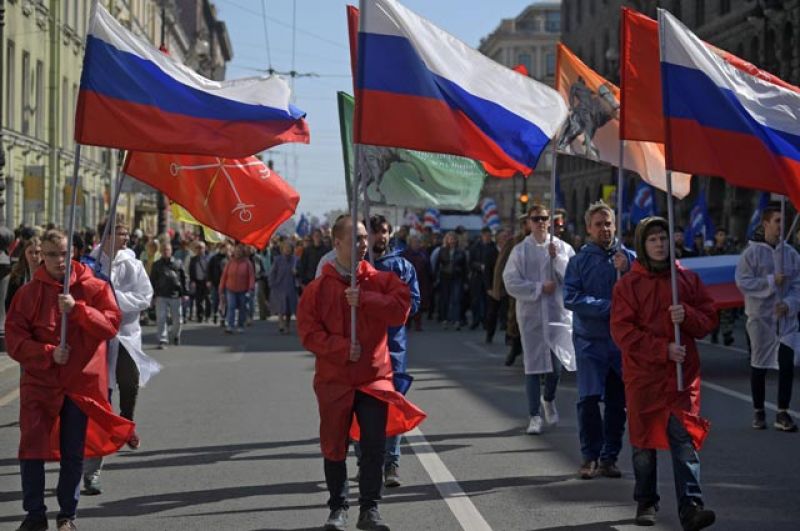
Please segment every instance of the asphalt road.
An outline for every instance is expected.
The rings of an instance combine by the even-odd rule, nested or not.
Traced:
[[[312,388],[313,360],[294,335],[279,335],[276,322],[257,322],[242,335],[227,336],[211,325],[186,325],[182,346],[150,352],[166,366],[141,393],[136,416],[142,447],[137,451],[124,450],[106,460],[102,495],[80,499],[78,524],[81,530],[180,530],[187,529],[276,530],[319,529],[327,514],[322,465],[317,438],[318,417]],[[400,471],[404,485],[387,491],[380,510],[395,530],[634,530],[630,453],[627,444],[619,463],[625,477],[584,481],[575,477],[580,458],[575,418],[575,376],[564,375],[557,399],[562,420],[559,426],[538,437],[523,433],[527,423],[521,360],[512,368],[503,367],[504,344],[485,345],[481,332],[444,331],[429,322],[425,332],[411,334],[410,366],[416,380],[409,397],[430,414],[420,430],[404,438]],[[701,347],[704,364],[703,414],[712,421],[712,432],[701,455],[706,504],[718,512],[717,530],[800,530],[800,434],[752,431],[747,357],[744,351],[705,344]],[[17,456],[18,367],[5,356],[0,357],[0,529],[14,529],[22,516]],[[662,499],[657,530],[678,529],[669,456],[663,452],[659,458],[659,483]],[[55,488],[57,465],[49,464],[48,489]],[[775,400],[775,375],[769,375],[768,400]],[[48,504],[53,516],[57,508],[54,491],[48,490]],[[153,346],[153,327],[146,327],[145,343]],[[355,476],[354,461],[350,461],[350,475]],[[737,345],[744,346],[738,329]],[[353,499],[358,488],[351,484]]]

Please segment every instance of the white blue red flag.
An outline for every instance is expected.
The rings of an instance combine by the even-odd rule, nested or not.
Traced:
[[[766,192],[760,192],[759,199],[755,209],[752,214],[748,225],[747,234],[747,238],[751,239],[755,233],[756,229],[760,226],[763,213],[769,204],[770,198],[770,193]]]
[[[440,229],[440,213],[438,209],[430,208],[425,211],[423,218],[423,223],[424,227],[430,227],[434,232],[438,232]]]
[[[636,188],[630,210],[630,223],[635,226],[643,219],[655,215],[655,205],[654,190],[652,186],[646,182],[641,181]]]
[[[502,66],[393,0],[362,0],[359,34],[354,142],[358,143],[396,147],[464,156],[484,162],[495,168],[508,168],[528,174],[535,166],[541,153],[567,117],[566,104],[557,92],[544,84]]]
[[[498,230],[501,226],[501,221],[496,203],[493,199],[486,197],[481,202],[483,225],[493,230]]]
[[[285,142],[309,142],[309,133],[304,112],[290,104],[290,88],[285,81],[277,77],[251,78],[229,81],[214,81],[201,76],[124,28],[104,7],[94,2],[87,38],[75,124],[75,139],[78,143],[149,152],[207,155],[229,158],[243,158]]]
[[[704,244],[708,241],[713,242],[713,238],[716,230],[708,209],[705,190],[700,188],[696,201],[690,213],[689,225],[685,232],[687,244],[691,246],[695,243],[694,240],[697,235],[702,235]],[[694,249],[699,253],[704,249]]]
[[[659,10],[659,29],[662,38],[661,65],[667,153],[666,162],[668,168],[689,173],[720,176],[734,185],[791,194],[794,204],[800,204],[800,89],[778,79],[729,54],[709,47],[665,10]]]

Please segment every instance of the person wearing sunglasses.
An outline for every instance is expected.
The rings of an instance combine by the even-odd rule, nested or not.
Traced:
[[[549,234],[550,224],[549,210],[540,205],[534,205],[529,212],[531,234],[514,247],[503,272],[503,278],[507,292],[516,299],[516,317],[520,330],[525,372],[525,385],[530,417],[527,433],[538,434],[542,433],[544,422],[553,427],[560,419],[554,402],[561,369],[575,371],[575,357],[572,339],[572,314],[564,306],[562,291],[564,275],[570,258],[575,255],[573,248],[558,238]],[[541,389],[540,379],[544,379],[545,387]]]

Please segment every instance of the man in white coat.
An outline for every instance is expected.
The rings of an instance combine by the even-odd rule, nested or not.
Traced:
[[[119,334],[109,342],[107,353],[109,396],[115,387],[119,388],[120,415],[132,421],[139,388],[144,386],[152,376],[160,371],[161,365],[142,351],[141,328],[139,322],[141,312],[149,308],[153,294],[153,288],[142,263],[128,247],[129,229],[118,216],[117,223],[101,251],[99,247],[92,252],[96,265],[95,270],[107,275],[109,270],[109,255],[115,256],[110,279],[122,316]],[[102,458],[84,460],[84,493],[90,495],[101,494],[100,477]],[[134,450],[141,444],[135,431],[127,445]],[[98,233],[102,233],[104,222],[98,228]]]
[[[561,368],[575,371],[575,356],[572,338],[572,313],[564,308],[562,288],[565,271],[570,258],[575,254],[571,246],[556,237],[551,237],[548,233],[551,221],[548,209],[539,205],[533,205],[529,211],[530,235],[514,247],[503,272],[503,280],[507,291],[516,301],[516,316],[520,331],[524,357],[525,385],[530,418],[527,434],[538,434],[542,432],[543,424],[554,425],[559,421],[555,402],[555,396]],[[543,393],[541,387],[542,376],[545,382]]]
[[[766,430],[765,400],[766,370],[778,370],[778,409],[773,426],[780,431],[795,432],[798,428],[789,412],[794,372],[794,350],[800,335],[798,331],[798,313],[800,309],[800,255],[790,246],[781,241],[781,212],[777,207],[767,207],[762,214],[761,231],[757,231],[740,258],[736,271],[736,284],[745,297],[746,326],[751,348],[751,388],[754,410],[753,429]]]

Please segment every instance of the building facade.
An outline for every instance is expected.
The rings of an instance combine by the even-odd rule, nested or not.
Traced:
[[[75,112],[83,58],[84,44],[92,0],[1,0],[5,8],[5,25],[0,49],[3,59],[1,97],[2,109],[2,148],[6,156],[2,174],[5,189],[2,216],[6,226],[57,224],[66,226],[70,200],[75,148],[73,137]],[[178,7],[174,0],[101,0],[102,4],[127,28],[155,45],[164,44],[172,56],[181,61],[192,58],[193,43],[180,21]],[[107,212],[114,193],[113,166],[120,158],[116,150],[84,145],[81,150],[80,173],[76,227],[93,227]],[[156,202],[152,190],[129,186],[123,188],[119,209],[134,225],[151,233],[155,231]],[[208,0],[196,0],[192,3],[208,5]],[[223,23],[224,39],[230,49]]]
[[[655,18],[657,7],[666,8],[703,39],[718,47],[731,52],[793,84],[800,84],[800,0],[649,0],[631,1],[609,0],[563,0],[561,7],[562,42],[572,50],[589,66],[615,83],[619,83],[619,23],[621,6],[628,6]],[[716,226],[727,229],[732,236],[742,241],[757,200],[757,192],[730,186],[721,179],[704,176],[694,176],[691,195],[676,203],[676,217],[679,224],[685,224],[698,193],[705,193],[711,216]],[[560,156],[559,173],[569,215],[579,231],[583,232],[582,214],[590,203],[601,198],[603,185],[616,185],[616,172],[614,168],[575,157]],[[624,181],[625,190],[632,192],[638,179],[637,175],[627,172]],[[666,213],[666,195],[658,191],[657,198],[660,212]]]
[[[497,28],[480,42],[479,49],[483,54],[502,64],[511,68],[521,65],[525,66],[530,76],[551,86],[555,85],[556,45],[560,36],[561,1],[545,1],[531,4],[516,17],[502,20]],[[517,215],[521,213],[522,206],[519,200],[521,194],[526,194],[529,198],[529,204],[540,202],[550,202],[550,191],[551,155],[549,151],[543,154],[533,174],[524,179],[520,176],[508,179],[488,178],[482,193],[482,197],[490,197],[495,200],[504,225],[513,226]]]

